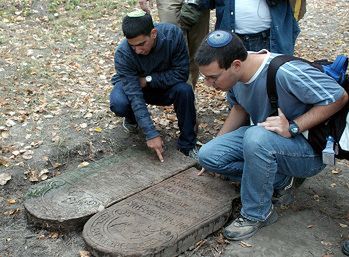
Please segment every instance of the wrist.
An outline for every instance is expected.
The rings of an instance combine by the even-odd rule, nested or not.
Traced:
[[[200,0],[184,0],[184,3],[187,4],[199,7],[200,5]]]
[[[290,120],[292,121],[289,121],[289,126],[288,130],[291,136],[291,137],[295,137],[301,133],[298,125],[294,120]]]

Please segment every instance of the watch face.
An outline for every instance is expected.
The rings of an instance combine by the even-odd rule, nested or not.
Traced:
[[[152,77],[150,76],[146,76],[145,80],[146,78],[146,82],[148,82],[148,83],[152,81]]]
[[[291,123],[289,127],[289,130],[292,135],[298,135],[299,133],[299,126],[298,128],[297,124],[293,123]]]
[[[298,133],[298,128],[293,126],[292,125],[291,130],[293,133]]]

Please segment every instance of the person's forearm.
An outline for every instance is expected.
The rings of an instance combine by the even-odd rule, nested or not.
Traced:
[[[237,129],[248,122],[248,115],[242,107],[238,105],[234,105],[229,114],[221,129],[217,135],[217,136],[222,135],[226,133],[230,132]]]
[[[313,127],[328,119],[331,116],[342,108],[348,101],[348,96],[345,92],[344,95],[339,99],[335,102],[331,104],[323,106],[316,106],[312,107],[309,111],[298,117],[294,120],[300,129],[301,132],[308,130]]]

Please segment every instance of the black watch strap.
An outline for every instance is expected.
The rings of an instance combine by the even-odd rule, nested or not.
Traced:
[[[289,121],[289,129],[288,129],[292,137],[294,137],[300,134],[300,130],[298,126],[295,122],[296,121],[291,120],[293,121]]]

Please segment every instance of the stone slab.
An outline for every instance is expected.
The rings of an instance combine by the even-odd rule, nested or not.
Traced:
[[[150,256],[176,256],[223,226],[229,218],[232,208],[232,199],[239,197],[233,186],[226,181],[208,175],[198,176],[195,167],[176,175],[154,186],[132,196],[94,215],[85,225],[83,231],[83,239],[94,256],[115,256],[119,257]]]
[[[126,150],[114,156],[102,159],[83,168],[67,171],[62,175],[40,183],[30,188],[26,196],[24,207],[27,212],[28,220],[38,226],[50,229],[71,230],[81,229],[86,220],[94,214],[103,209],[134,194],[143,190],[195,165],[195,160],[185,156],[174,149],[168,149],[165,154],[165,162],[160,163],[155,154],[149,151],[135,147],[131,147]]]

